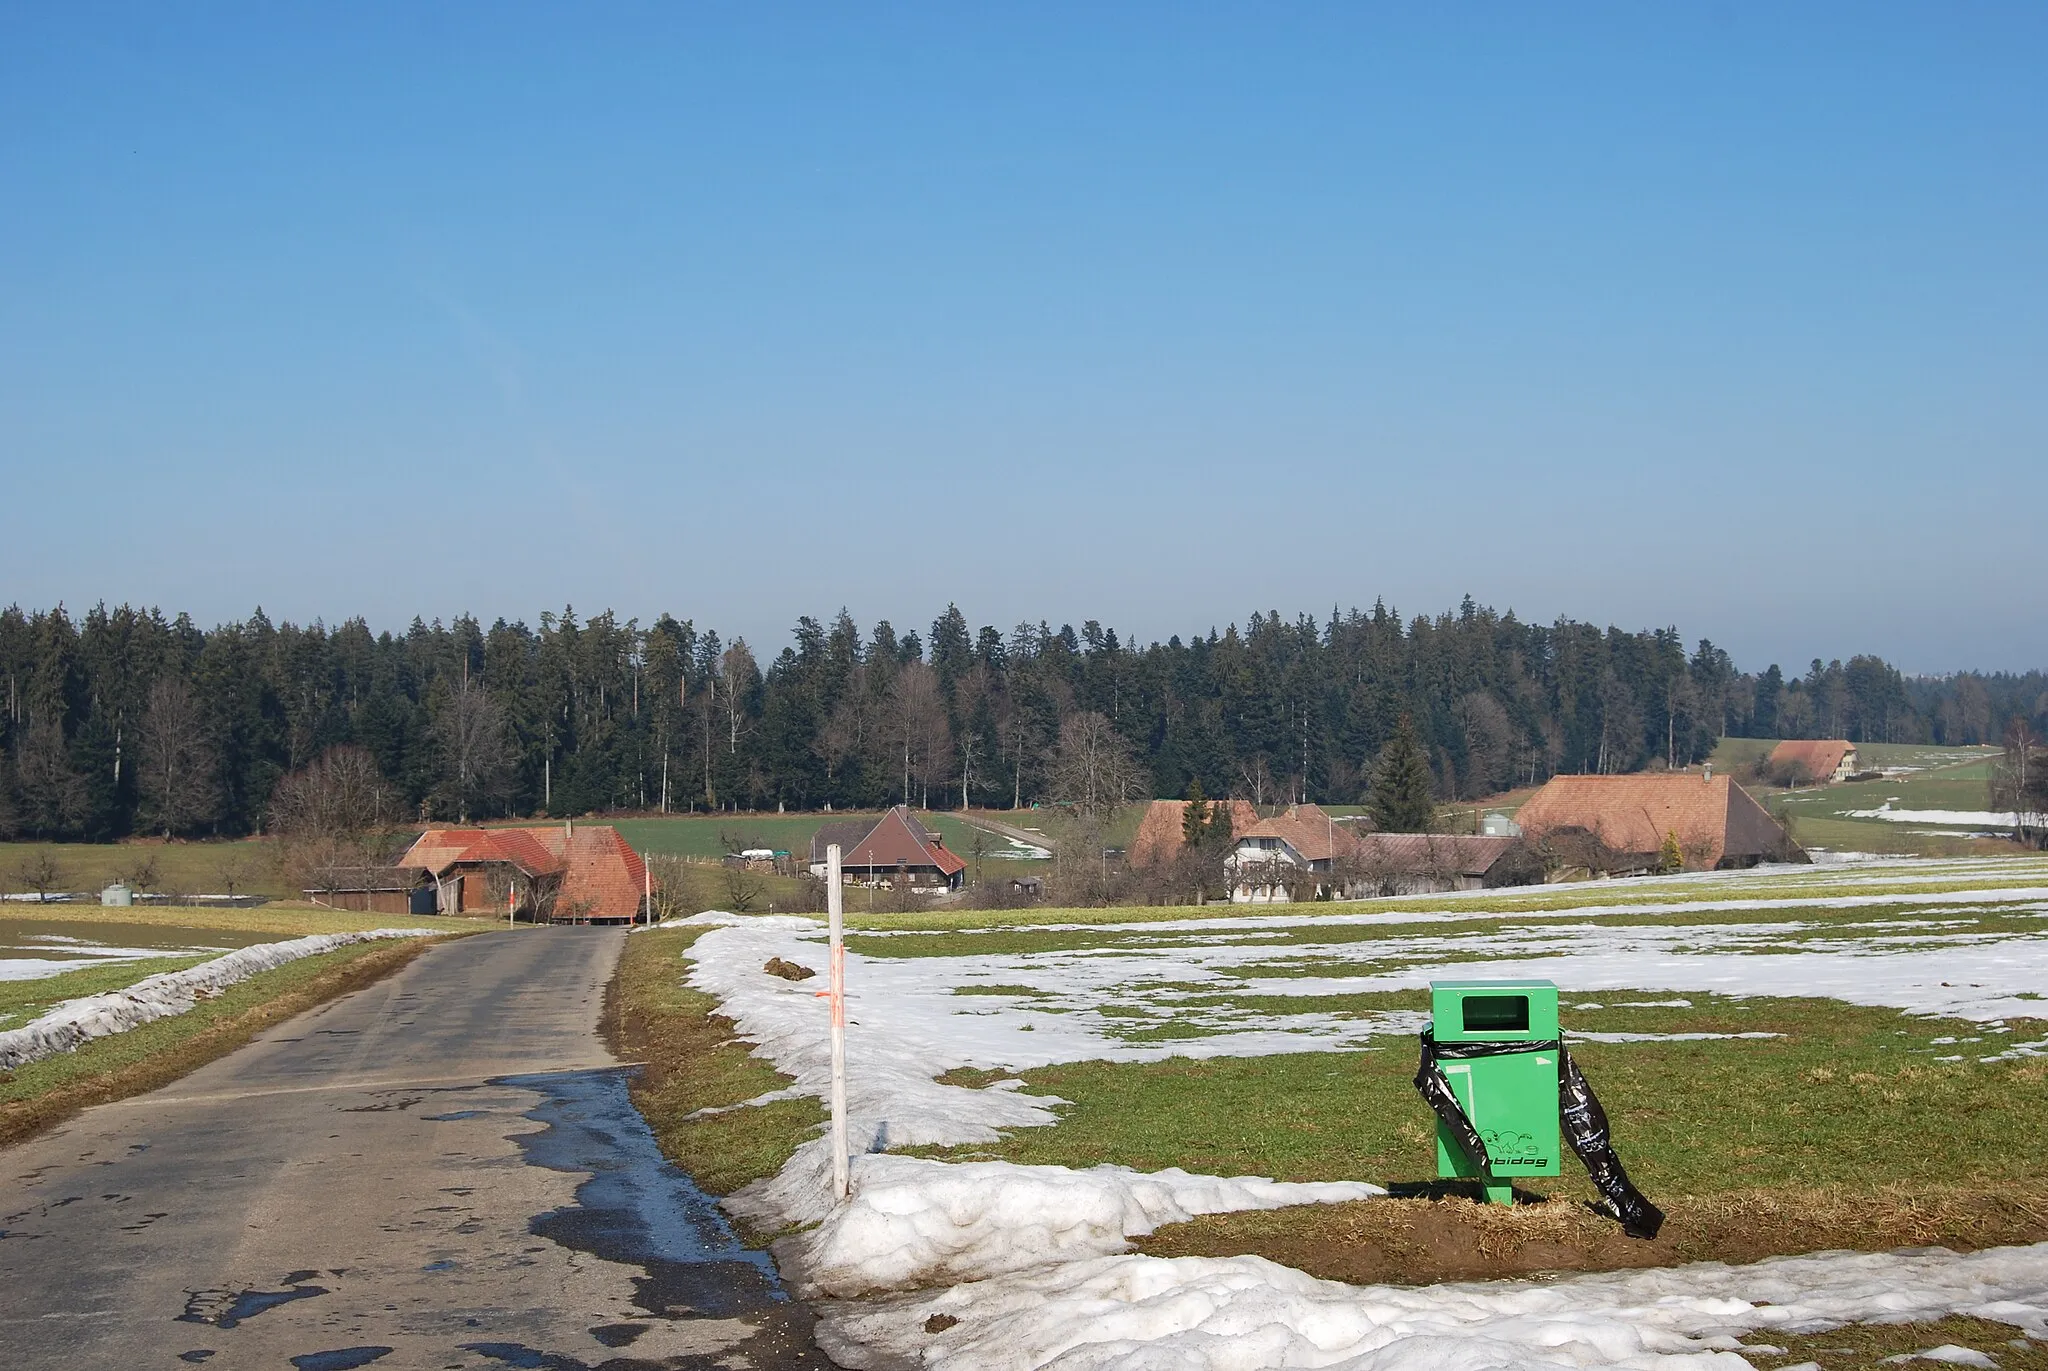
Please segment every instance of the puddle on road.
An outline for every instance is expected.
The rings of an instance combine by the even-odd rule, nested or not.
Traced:
[[[302,1271],[289,1274],[282,1283],[286,1288],[282,1290],[211,1290],[189,1291],[185,1311],[177,1317],[177,1321],[212,1325],[224,1330],[234,1328],[241,1322],[288,1303],[329,1293],[327,1287],[301,1283],[319,1273],[312,1271]]]
[[[547,1128],[514,1138],[532,1164],[559,1171],[591,1173],[578,1188],[574,1204],[534,1217],[530,1231],[568,1248],[640,1268],[647,1274],[635,1280],[635,1303],[657,1317],[739,1317],[767,1314],[783,1317],[798,1307],[783,1288],[767,1254],[741,1245],[715,1201],[661,1155],[653,1135],[628,1097],[629,1067],[593,1071],[503,1078],[499,1083],[539,1092],[544,1100],[526,1115]]]

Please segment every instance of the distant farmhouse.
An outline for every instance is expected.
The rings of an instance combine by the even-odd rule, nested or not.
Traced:
[[[1303,803],[1250,825],[1237,838],[1231,857],[1233,903],[1264,903],[1303,899],[1354,899],[1382,895],[1488,888],[1540,880],[1541,874],[1516,838],[1501,836],[1360,833],[1314,804]]]
[[[1859,770],[1856,745],[1845,740],[1785,740],[1778,743],[1769,755],[1767,765],[1774,776],[1782,776],[1795,785],[1801,783],[1794,770],[1803,771],[1806,783],[1833,783],[1842,781]]]
[[[1148,867],[1172,861],[1180,854],[1184,843],[1184,823],[1188,800],[1153,800],[1149,804],[1126,855],[1127,862],[1133,866]],[[1224,814],[1229,815],[1231,834],[1243,833],[1261,821],[1252,803],[1241,799],[1210,801],[1212,825]]]
[[[338,869],[321,873],[320,885],[305,892],[317,904],[374,911],[502,916],[509,913],[533,922],[628,924],[644,918],[648,875],[644,862],[613,826],[570,824],[558,826],[428,829],[392,867]]]
[[[1809,859],[1771,815],[1727,776],[1681,772],[1621,775],[1570,775],[1554,777],[1522,806],[1516,817],[1530,843],[1548,848],[1553,858],[1597,871],[1644,871],[1656,869],[1668,835],[1676,840],[1686,869],[1744,868],[1765,861],[1805,861]]]
[[[836,843],[842,852],[842,882],[852,885],[904,887],[929,892],[959,889],[967,865],[964,860],[946,848],[942,836],[920,824],[908,808],[900,805],[889,809],[879,820],[865,819],[826,824],[812,836],[809,871],[822,878],[827,872],[827,847]]]

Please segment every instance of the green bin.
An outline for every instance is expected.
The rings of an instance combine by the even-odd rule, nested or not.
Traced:
[[[1441,1061],[1439,1070],[1486,1145],[1494,1173],[1484,1181],[1488,1201],[1512,1204],[1512,1180],[1523,1176],[1559,1176],[1561,1158],[1558,987],[1547,980],[1437,981],[1431,984],[1433,1035],[1438,1045],[1529,1042],[1546,1044],[1544,1049]],[[1482,1174],[1441,1119],[1436,1129],[1439,1178],[1472,1178]]]

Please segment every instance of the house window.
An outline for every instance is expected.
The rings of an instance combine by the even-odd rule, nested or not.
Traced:
[[[1273,837],[1263,837],[1256,840],[1260,849],[1269,851],[1278,850],[1279,840]]]

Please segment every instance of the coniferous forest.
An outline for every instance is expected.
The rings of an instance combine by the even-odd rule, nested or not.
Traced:
[[[187,616],[131,608],[0,612],[0,836],[105,840],[135,833],[238,834],[263,830],[279,778],[340,745],[363,750],[398,815],[438,819],[614,811],[863,807],[895,802],[1006,807],[1043,800],[1090,804],[1187,793],[1344,802],[1365,799],[1373,758],[1406,718],[1421,744],[1439,799],[1472,798],[1568,771],[1626,771],[1699,762],[1722,734],[1958,744],[1997,742],[2016,717],[2048,732],[2048,678],[2039,673],[1908,678],[1877,657],[1748,671],[1707,640],[1688,647],[1676,629],[1631,632],[1565,620],[1539,626],[1467,601],[1450,613],[1406,620],[1383,605],[1316,618],[1254,613],[1244,625],[1142,646],[1096,624],[975,627],[951,605],[925,631],[802,617],[789,644],[764,661],[747,643],[665,613],[647,624],[564,609],[531,625],[460,617],[377,634],[358,618],[331,628],[250,619],[202,630]]]

